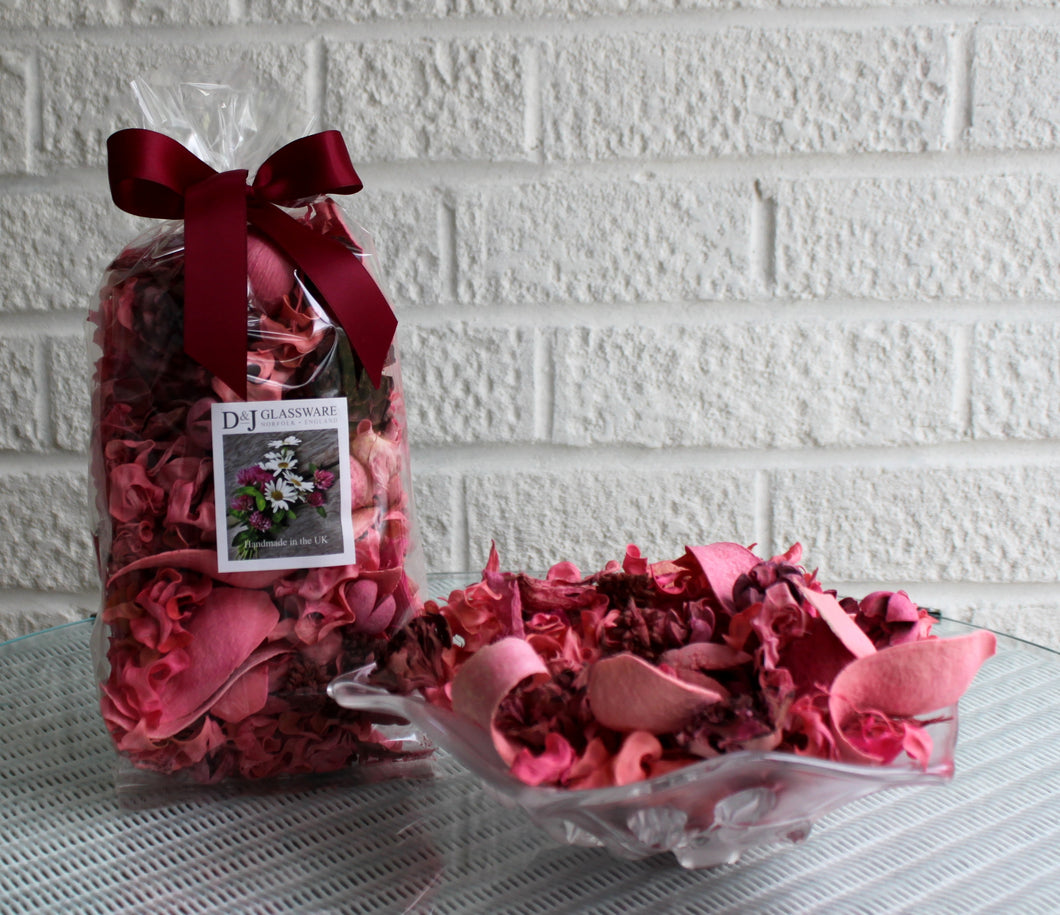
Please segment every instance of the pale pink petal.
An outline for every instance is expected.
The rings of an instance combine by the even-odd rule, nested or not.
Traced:
[[[573,563],[568,561],[564,561],[555,564],[548,571],[546,575],[546,580],[552,582],[576,583],[580,581],[582,577],[579,568]]]
[[[990,632],[979,630],[967,635],[944,639],[934,638],[892,646],[854,661],[838,674],[832,685],[833,721],[843,705],[859,710],[875,710],[891,716],[910,717],[941,709],[954,704],[967,689],[982,664],[996,652],[996,637]]]
[[[635,545],[629,544],[622,565],[623,571],[629,575],[646,575],[649,570],[649,564],[646,559],[642,557],[639,548]]]
[[[154,739],[166,738],[183,730],[195,722],[198,718],[211,709],[216,702],[220,701],[227,691],[245,675],[270,660],[283,654],[290,652],[291,649],[276,645],[257,649],[225,680],[217,688],[213,693],[194,706],[187,702],[181,703],[180,707],[182,711],[180,717],[169,715],[165,716],[159,725],[147,731],[148,736]],[[180,685],[167,689],[167,695],[179,691]]]
[[[567,774],[569,787],[573,789],[587,789],[608,786],[613,784],[612,756],[601,738],[596,737],[589,741],[584,752],[572,766]]]
[[[803,588],[802,593],[804,599],[814,607],[843,645],[858,659],[874,654],[877,650],[871,640],[846,612],[835,598],[831,595]]]
[[[854,656],[832,631],[823,618],[811,619],[807,632],[804,637],[790,640],[781,651],[778,664],[789,673],[798,694],[803,695],[819,690],[827,690],[839,672],[853,660]]]
[[[239,722],[260,711],[267,703],[269,691],[269,670],[266,665],[260,664],[249,671],[232,684],[219,700],[209,708],[211,715],[230,722]]]
[[[247,268],[249,285],[252,293],[266,306],[277,302],[290,291],[294,283],[294,269],[292,263],[273,244],[250,231],[247,240]]]
[[[716,597],[723,607],[730,610],[734,609],[732,597],[733,587],[740,576],[747,573],[762,561],[752,552],[739,544],[729,542],[719,542],[713,544],[687,548],[688,553],[695,559]]]
[[[930,734],[917,722],[905,722],[905,735],[903,741],[903,748],[908,755],[919,763],[922,768],[926,768],[930,760],[933,747],[933,741]]]
[[[588,682],[588,700],[594,716],[604,726],[614,730],[631,732],[641,730],[657,734],[669,733],[680,729],[700,710],[723,699],[723,693],[687,683],[634,655],[626,653],[600,659],[590,667]]]
[[[566,739],[558,734],[549,732],[545,739],[545,749],[540,755],[534,756],[526,747],[520,750],[511,765],[511,773],[526,784],[533,786],[544,784],[556,784],[560,782],[576,760],[576,754]]]
[[[662,757],[662,746],[652,733],[637,729],[627,735],[613,761],[614,784],[620,786],[643,780],[651,775],[652,765]]]
[[[711,642],[697,642],[664,652],[660,657],[661,662],[678,669],[683,668],[706,670],[723,670],[738,667],[751,662],[753,658],[750,654],[732,648],[727,644]]]
[[[491,733],[499,753],[506,763],[510,764],[517,753],[493,726],[493,718],[503,699],[515,686],[528,677],[538,681],[549,678],[547,668],[532,647],[522,638],[508,637],[486,646],[474,653],[460,669],[452,681],[452,708],[458,713],[470,719]]]
[[[279,622],[279,613],[266,593],[230,588],[215,588],[185,626],[193,638],[185,650],[188,660],[187,668],[176,673],[159,686],[157,693],[162,707],[162,715],[150,736],[154,738],[171,736],[185,727],[214,702],[231,684],[233,675]]]
[[[128,564],[112,575],[107,584],[111,586],[120,577],[142,569],[161,568],[185,569],[208,575],[235,588],[259,589],[267,587],[286,573],[281,570],[273,570],[254,572],[222,573],[218,571],[216,550],[204,549],[182,549],[148,556]]]
[[[996,651],[996,637],[991,633],[982,630],[963,636],[946,639],[933,638],[891,646],[876,653],[853,661],[836,676],[831,689],[829,708],[840,758],[860,762],[879,762],[878,758],[864,746],[855,746],[845,733],[863,715],[877,714],[893,718],[910,718],[954,705],[969,686],[980,667]],[[913,751],[922,753],[912,742]]]
[[[384,633],[396,614],[397,604],[393,595],[387,595],[364,617],[358,617],[355,627],[356,631],[371,635],[378,635]]]

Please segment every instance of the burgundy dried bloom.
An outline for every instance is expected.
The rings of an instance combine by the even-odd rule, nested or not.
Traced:
[[[495,718],[496,726],[511,741],[526,748],[535,755],[545,752],[547,736],[552,732],[563,737],[578,754],[583,752],[589,740],[599,729],[588,706],[585,684],[578,681],[576,671],[562,670],[551,679],[538,683],[528,679],[510,692],[499,707]]]
[[[917,606],[904,591],[892,592],[876,591],[858,601],[847,599],[841,602],[846,610],[855,614],[855,620],[878,648],[923,639],[929,635],[933,620],[927,610]]]
[[[693,629],[691,622],[692,605],[658,590],[650,574],[629,574],[622,572],[605,572],[595,579],[595,587],[607,597],[610,610],[604,620],[599,644],[606,653],[630,652],[653,661],[665,651],[687,644]],[[702,630],[702,608],[697,608],[697,628]]]
[[[427,689],[441,685],[451,677],[443,652],[452,647],[452,635],[446,618],[439,614],[428,614],[413,619],[383,647],[376,668],[371,677],[372,684],[406,695],[416,689]]]
[[[777,601],[783,600],[785,591],[796,604],[800,600],[801,589],[807,582],[807,574],[802,567],[784,560],[784,557],[776,557],[760,563],[743,575],[738,578],[733,588],[733,602],[738,611],[765,600],[767,594],[772,593]]]

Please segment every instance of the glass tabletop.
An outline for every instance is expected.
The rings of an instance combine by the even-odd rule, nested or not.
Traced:
[[[503,807],[445,753],[420,761],[243,791],[232,788],[131,809],[120,805],[114,786],[115,757],[97,710],[88,644],[91,625],[86,620],[0,645],[0,911],[6,913],[395,912],[399,913],[716,912],[1055,912],[1060,886],[1060,655],[1005,637],[962,701],[956,777],[947,786],[889,790],[851,803],[822,819],[802,843],[751,849],[735,864],[699,871],[684,870],[667,854],[630,862],[598,849],[557,845],[516,810]],[[431,593],[442,594],[460,582],[434,577]],[[943,623],[940,636],[966,631],[962,624]]]

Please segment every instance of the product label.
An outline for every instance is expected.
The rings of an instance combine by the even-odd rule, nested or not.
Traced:
[[[332,566],[354,564],[356,551],[350,506],[349,433],[346,398],[323,398],[284,402],[222,403],[212,405],[212,426],[219,572],[227,572]]]

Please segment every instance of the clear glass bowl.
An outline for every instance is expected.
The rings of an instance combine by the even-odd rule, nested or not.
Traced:
[[[366,683],[371,667],[340,676],[329,685],[329,695],[343,707],[406,720],[480,778],[490,793],[506,806],[521,807],[537,825],[560,843],[602,847],[619,856],[633,859],[670,851],[685,868],[700,868],[735,862],[744,850],[757,845],[804,840],[819,817],[853,800],[887,788],[942,783],[952,776],[957,730],[957,706],[940,711],[937,722],[928,727],[935,746],[926,770],[905,757],[888,766],[868,766],[839,763],[785,753],[740,751],[705,760],[656,778],[620,787],[580,790],[529,786],[511,776],[494,749],[489,734],[469,720],[414,696],[398,696]]]

